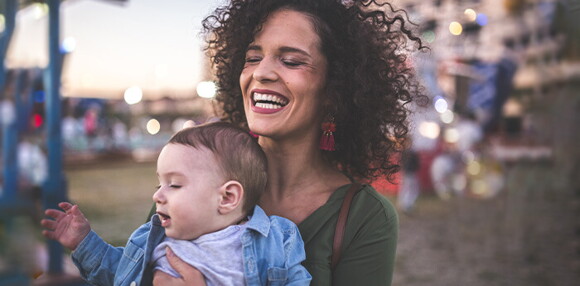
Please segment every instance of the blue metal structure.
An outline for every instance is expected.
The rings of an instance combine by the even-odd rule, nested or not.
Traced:
[[[17,187],[17,176],[16,159],[16,151],[18,138],[16,120],[17,116],[12,116],[12,118],[5,118],[9,122],[3,122],[2,150],[3,154],[2,158],[4,167],[3,174],[3,192],[0,198],[0,205],[9,205],[14,200]],[[4,91],[6,86],[6,69],[4,65],[4,60],[15,26],[15,18],[17,7],[17,0],[8,0],[5,4],[5,28],[0,37],[0,59],[2,59],[0,66],[0,92]],[[7,100],[9,94],[3,94],[3,100]],[[14,102],[12,110],[17,109]]]
[[[17,194],[17,180],[18,176],[17,161],[18,127],[18,111],[23,110],[22,105],[21,94],[24,88],[24,77],[19,75],[15,76],[15,82],[13,90],[6,88],[6,70],[4,61],[15,26],[15,21],[18,4],[18,0],[5,0],[4,9],[5,28],[0,35],[0,90],[4,104],[9,104],[8,96],[13,96],[12,107],[12,116],[6,117],[2,123],[2,149],[3,177],[2,192],[0,195],[0,221],[3,225],[7,233],[12,229],[14,216],[32,209],[25,202],[18,199]],[[0,284],[19,285],[28,285],[29,278],[16,267],[11,273],[2,273],[0,280]]]
[[[20,128],[27,115],[32,98],[28,98],[28,102],[23,102],[22,96],[25,90],[26,72],[17,73],[13,90],[5,88],[7,81],[6,77],[7,73],[4,61],[15,26],[16,14],[18,7],[19,0],[3,0],[4,4],[5,29],[0,34],[0,90],[1,100],[12,103],[14,114],[9,121],[2,123],[2,154],[3,174],[2,191],[0,195],[0,222],[9,234],[15,216],[32,213],[34,203],[18,198],[18,170],[17,153]],[[48,153],[48,177],[42,189],[42,199],[43,209],[56,208],[58,203],[67,200],[67,185],[63,170],[63,157],[61,129],[62,106],[60,91],[60,85],[63,57],[60,47],[60,0],[45,0],[49,9],[49,63],[43,74],[43,83],[46,94],[45,103],[46,127],[46,141]],[[57,241],[48,240],[48,247],[49,259],[48,270],[49,274],[58,276],[63,274],[63,247]],[[29,285],[31,279],[17,269],[12,273],[0,273],[0,285]],[[75,278],[67,282],[61,281],[65,285],[86,285]],[[115,2],[125,2],[128,0],[108,0]]]
[[[46,121],[46,130],[49,168],[47,180],[43,189],[43,208],[57,208],[58,203],[66,200],[67,189],[63,172],[63,162],[61,128],[61,106],[60,87],[61,69],[60,34],[60,0],[48,0],[49,12],[49,64],[46,70],[44,82],[46,93],[46,100],[45,104],[47,120]],[[48,271],[52,274],[58,274],[63,272],[62,258],[63,248],[58,242],[52,240],[48,240],[49,258],[50,256]]]
[[[24,117],[21,113],[26,110],[22,98],[24,88],[25,74],[16,75],[13,89],[6,89],[6,69],[4,65],[4,61],[15,24],[15,17],[18,6],[18,0],[6,0],[5,9],[5,29],[1,35],[0,42],[0,89],[12,94],[4,94],[3,99],[7,103],[11,103],[14,115],[2,125],[2,136],[3,190],[0,196],[0,217],[8,232],[15,216],[30,213],[32,209],[32,202],[21,200],[18,195],[18,169],[17,152],[19,137],[19,124],[24,124],[16,119]],[[44,85],[46,89],[46,131],[49,166],[49,173],[43,189],[42,199],[44,208],[56,208],[58,203],[66,200],[67,189],[63,172],[63,161],[61,131],[61,112],[60,81],[62,56],[59,48],[60,22],[60,0],[48,0],[49,14],[49,64],[44,73]],[[63,274],[63,248],[57,241],[48,241],[49,262],[48,267],[49,274]],[[0,277],[0,284],[10,281],[16,285],[26,285],[29,278],[21,273],[15,273],[5,277]],[[12,100],[8,100],[10,95]]]

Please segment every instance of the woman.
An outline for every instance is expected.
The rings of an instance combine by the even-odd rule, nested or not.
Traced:
[[[369,181],[378,176],[391,175],[399,169],[388,160],[392,153],[396,152],[407,132],[405,105],[419,92],[413,74],[406,64],[407,41],[411,40],[415,48],[423,49],[422,42],[408,30],[405,11],[394,11],[389,4],[378,4],[373,1],[305,0],[232,0],[229,6],[219,8],[203,22],[219,85],[218,100],[224,113],[224,119],[245,127],[258,136],[269,162],[269,185],[259,204],[268,214],[286,217],[298,224],[306,246],[307,259],[304,264],[313,277],[312,285],[390,285],[394,264],[398,222],[394,207],[370,186],[365,185],[352,201],[342,245],[341,259],[333,271],[331,265],[333,237],[340,207],[352,180]],[[185,274],[186,280],[191,270],[177,265]]]

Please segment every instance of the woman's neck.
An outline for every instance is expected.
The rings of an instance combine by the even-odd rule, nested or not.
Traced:
[[[322,152],[318,149],[318,145],[303,139],[301,142],[282,142],[271,140],[267,138],[261,138],[260,142],[268,158],[268,192],[275,197],[281,198],[294,195],[298,192],[312,192],[312,190],[317,190],[323,192],[334,187],[331,182],[336,182],[337,186],[348,182],[348,178],[341,173],[324,159]]]

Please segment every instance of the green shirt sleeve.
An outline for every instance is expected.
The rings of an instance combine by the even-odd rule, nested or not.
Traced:
[[[354,197],[347,221],[343,243],[342,256],[333,274],[330,265],[334,232],[340,207],[348,186],[343,186],[332,195],[328,202],[300,224],[300,230],[305,241],[305,245],[307,258],[304,264],[313,277],[312,285],[391,285],[396,251],[398,220],[394,207],[386,198],[379,194],[371,186],[366,186]]]

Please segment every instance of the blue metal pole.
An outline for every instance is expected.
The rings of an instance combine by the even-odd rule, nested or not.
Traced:
[[[46,127],[49,167],[48,176],[43,193],[43,199],[45,208],[56,208],[59,202],[66,200],[66,184],[63,172],[62,153],[61,122],[61,103],[59,91],[60,91],[61,67],[61,55],[59,47],[60,39],[60,17],[59,12],[60,4],[60,0],[48,0],[49,12],[49,64],[45,74],[46,102],[45,100],[46,116]],[[59,274],[63,273],[63,262],[62,260],[63,248],[57,241],[49,240],[48,242],[49,258],[50,256],[48,273]]]
[[[14,30],[15,24],[15,19],[17,4],[18,6],[17,0],[5,0],[5,16],[4,14],[5,22],[5,27],[4,31],[0,35],[0,93],[4,89],[5,81],[6,70],[4,65],[4,61],[8,46]]]
[[[4,167],[3,174],[3,192],[0,196],[0,202],[8,202],[13,199],[16,191],[17,185],[16,151],[18,138],[17,133],[16,116],[11,117],[11,122],[4,122],[2,132],[2,162]],[[7,0],[5,7],[5,29],[0,35],[0,93],[5,101],[9,96],[4,94],[6,82],[6,69],[4,63],[5,56],[15,27],[15,19],[17,4],[17,0]],[[12,106],[13,114],[16,115],[16,106]]]
[[[23,74],[15,72],[15,79],[14,90],[12,90],[14,98],[13,111],[13,115],[10,122],[5,122],[3,132],[3,146],[2,144],[3,152],[2,162],[4,167],[3,174],[3,192],[0,197],[0,206],[10,207],[11,206],[16,206],[17,201],[18,179],[18,159],[17,154],[18,148],[19,132],[18,127],[20,114],[23,110],[21,97],[24,89],[25,78],[22,76]]]

